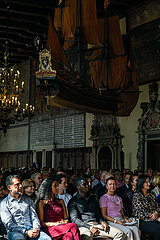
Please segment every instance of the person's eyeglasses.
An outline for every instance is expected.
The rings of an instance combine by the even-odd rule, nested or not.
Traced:
[[[28,185],[30,186],[26,186],[29,187],[36,187],[33,185]]]

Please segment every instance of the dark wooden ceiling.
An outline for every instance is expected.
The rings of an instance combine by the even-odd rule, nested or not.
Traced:
[[[47,1],[41,0],[12,0],[8,1],[4,0],[0,0],[0,65],[3,61],[3,56],[5,49],[6,43],[8,38],[8,45],[7,43],[9,53],[8,62],[12,64],[16,62],[17,63],[23,60],[28,59],[29,56],[36,57],[36,49],[34,41],[37,36],[41,39],[43,45],[46,43],[48,28],[48,18],[49,14],[53,14],[53,9],[58,6],[58,1],[52,0],[54,1],[48,0]]]
[[[41,39],[42,45],[46,46],[45,45],[47,39],[48,25],[48,18],[49,14],[53,15],[53,11],[55,7],[58,7],[59,0],[0,0],[0,66],[2,65],[6,43],[7,43],[9,55],[8,60],[10,64],[18,63],[23,60],[27,59],[31,56],[35,58],[37,53],[34,41],[37,36]],[[149,1],[145,0],[111,0],[112,7],[119,10],[123,14],[121,15],[125,15],[130,11],[136,8]],[[8,42],[5,41],[8,39]]]

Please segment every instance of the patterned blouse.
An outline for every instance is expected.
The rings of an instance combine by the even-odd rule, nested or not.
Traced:
[[[132,210],[133,216],[139,219],[146,221],[152,221],[154,220],[149,217],[156,211],[160,214],[160,207],[158,205],[157,199],[155,193],[152,192],[147,196],[142,195],[142,193],[137,192],[135,193],[134,193],[132,201]]]

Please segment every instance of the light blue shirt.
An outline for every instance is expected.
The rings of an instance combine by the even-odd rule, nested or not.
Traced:
[[[34,208],[32,200],[29,197],[25,196],[21,196],[18,201],[9,194],[8,195],[1,203],[1,218],[6,228],[7,232],[11,232],[18,231],[24,234],[24,232],[27,228],[27,230],[32,229],[36,229],[40,230],[40,223],[36,212]]]
[[[68,204],[69,200],[73,197],[69,194],[65,193],[64,194],[60,195],[62,194],[56,194],[57,198],[62,199],[63,199],[63,200],[65,204],[66,209],[68,210]]]
[[[101,186],[105,186],[105,182],[104,184],[102,181],[99,182],[103,185]]]

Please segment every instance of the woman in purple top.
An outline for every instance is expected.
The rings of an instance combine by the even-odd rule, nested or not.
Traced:
[[[111,226],[115,227],[123,231],[127,238],[125,239],[130,240],[140,240],[139,231],[137,227],[133,225],[129,225],[131,224],[131,221],[126,218],[123,211],[123,204],[122,200],[119,196],[115,195],[116,186],[116,182],[114,178],[112,177],[111,177],[107,179],[106,182],[107,193],[103,195],[100,199],[100,206],[102,214],[105,220],[107,220]]]

